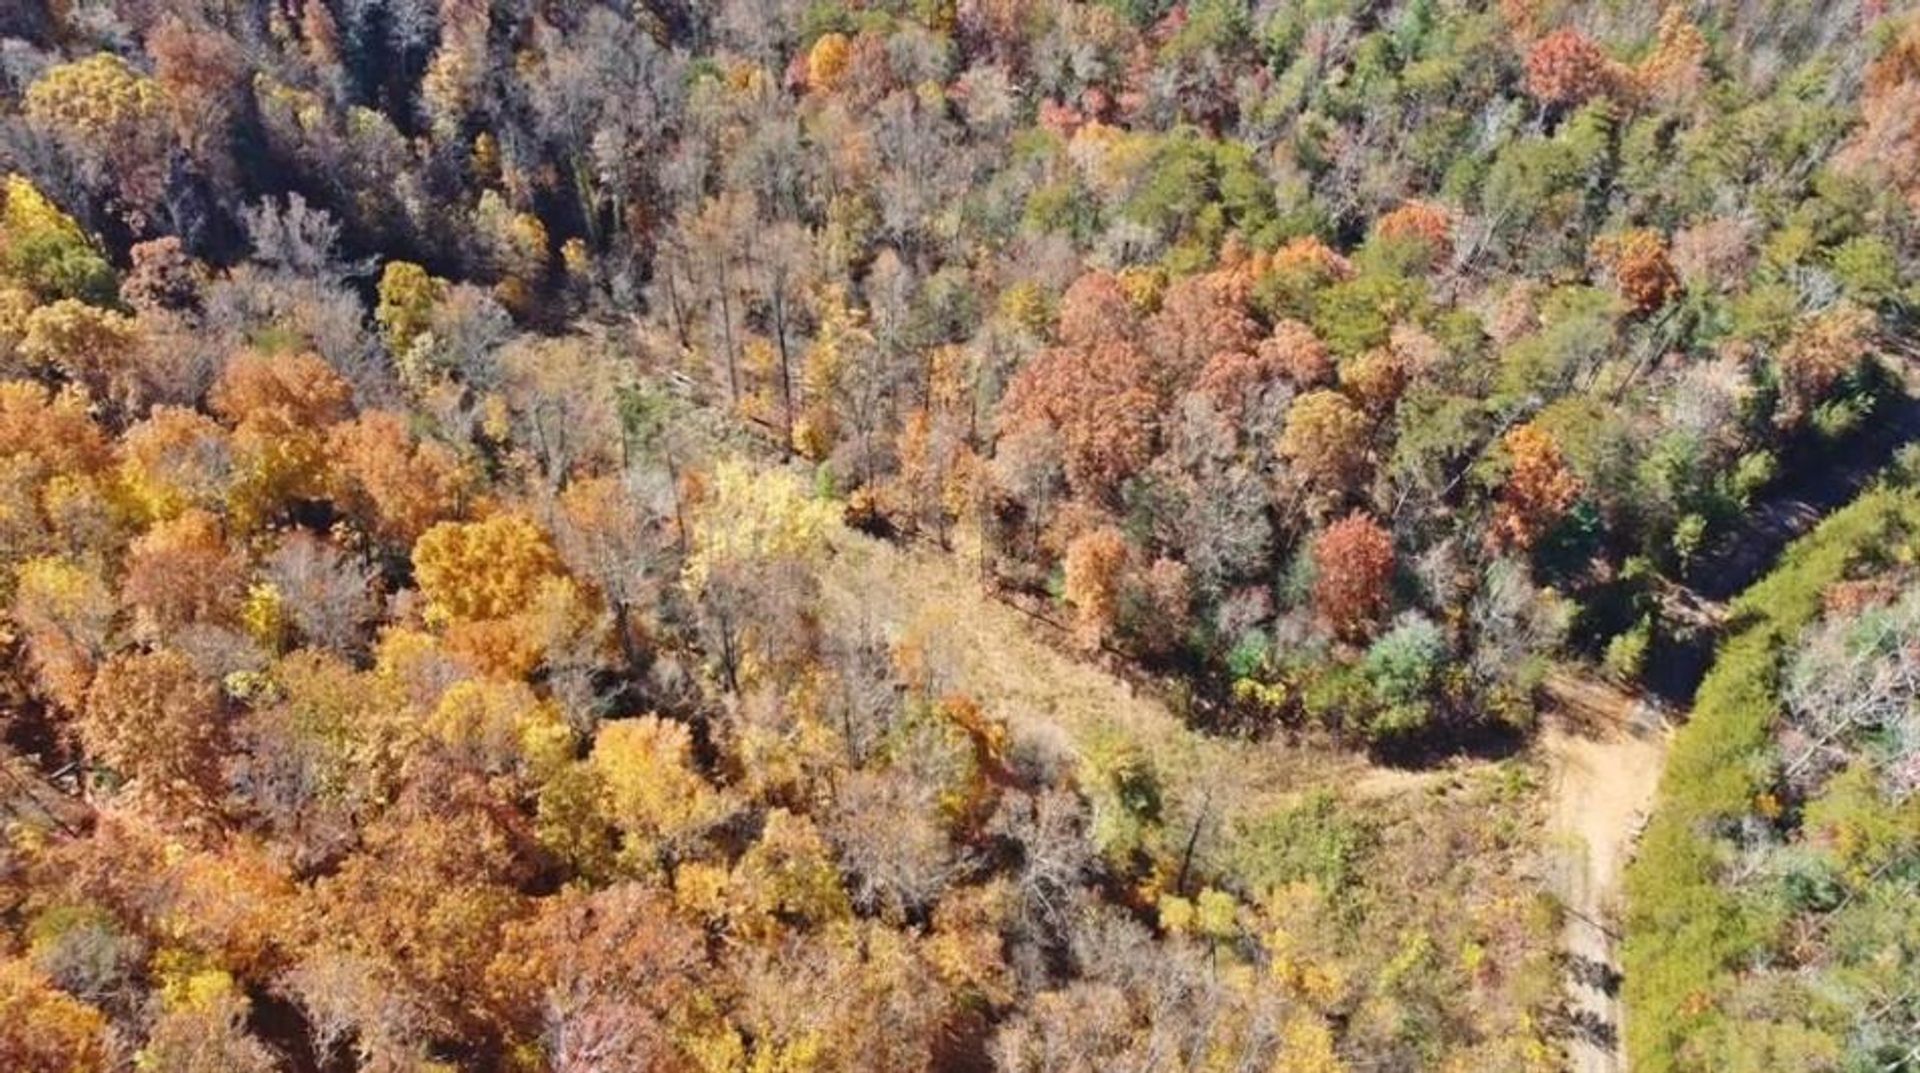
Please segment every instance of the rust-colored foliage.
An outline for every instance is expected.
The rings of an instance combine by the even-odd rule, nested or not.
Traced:
[[[1350,262],[1317,237],[1309,235],[1290,240],[1274,254],[1271,266],[1274,271],[1300,274],[1332,281],[1344,280],[1352,277],[1354,270]]]
[[[1304,388],[1319,386],[1331,380],[1334,369],[1327,347],[1307,325],[1297,320],[1286,319],[1276,323],[1269,337],[1260,344],[1259,353],[1264,361],[1268,361],[1295,385]]]
[[[672,1070],[686,1067],[679,1029],[690,1001],[707,981],[704,935],[678,918],[672,902],[657,891],[633,882],[595,892],[567,891],[544,901],[535,915],[509,926],[488,974],[506,1020],[526,1041],[549,1037],[554,1069],[587,1069],[607,1064],[629,1070]]]
[[[215,412],[237,425],[270,413],[300,427],[320,428],[345,418],[351,410],[352,388],[320,355],[308,351],[281,356],[249,349],[230,358],[209,398]]]
[[[1096,498],[1109,496],[1150,460],[1157,432],[1161,398],[1153,391],[1152,364],[1134,338],[1137,331],[1127,296],[1110,275],[1083,277],[1063,299],[1059,321],[1060,345],[1044,350],[1023,368],[1008,389],[1000,417],[1003,432],[1030,425],[1052,429],[1059,436],[1068,478],[1077,490]]]
[[[1084,647],[1097,648],[1110,636],[1118,618],[1121,578],[1127,562],[1128,550],[1124,535],[1108,525],[1082,534],[1067,546],[1063,595],[1074,611],[1075,636]]]
[[[122,598],[150,619],[153,627],[163,632],[196,622],[232,622],[239,611],[247,580],[245,558],[231,550],[219,519],[204,510],[192,509],[158,524],[133,542],[128,555],[127,575],[122,587]]]
[[[1537,540],[1562,519],[1580,496],[1581,482],[1566,466],[1559,447],[1551,435],[1530,422],[1511,429],[1502,440],[1511,461],[1508,476],[1499,493],[1494,522],[1494,539],[1500,544],[1523,551],[1532,547]]]
[[[1452,215],[1443,207],[1429,201],[1411,200],[1379,217],[1374,226],[1374,234],[1386,240],[1418,242],[1429,251],[1429,265],[1439,265],[1452,255]]]
[[[1117,341],[1137,341],[1140,334],[1136,308],[1122,280],[1108,273],[1090,272],[1076,279],[1061,298],[1057,318],[1057,339],[1066,346],[1087,347]]]
[[[1835,386],[1865,362],[1877,327],[1873,313],[1851,302],[1843,302],[1803,322],[1776,355],[1783,389],[1782,422],[1791,426],[1800,423],[1817,405],[1827,399]]]
[[[197,814],[217,809],[224,792],[221,764],[230,744],[218,686],[204,677],[185,656],[169,648],[152,652],[122,654],[106,661],[88,692],[78,730],[89,755],[127,779],[130,791],[170,812]]]
[[[1355,512],[1329,526],[1316,539],[1312,549],[1315,572],[1313,588],[1314,608],[1337,636],[1350,640],[1362,640],[1377,626],[1388,607],[1389,590],[1395,563],[1392,535],[1365,513]]]
[[[1891,183],[1913,206],[1920,206],[1920,18],[1909,17],[1889,45],[1868,68],[1860,103],[1861,122],[1847,146],[1837,155],[1837,163],[1848,170]]]
[[[0,458],[28,457],[45,467],[48,474],[94,474],[105,467],[111,456],[110,446],[101,428],[92,420],[84,395],[74,391],[54,392],[40,384],[27,381],[0,382]]]
[[[1251,354],[1259,338],[1258,327],[1245,311],[1245,292],[1228,273],[1214,273],[1182,279],[1169,287],[1157,312],[1146,321],[1144,345],[1153,362],[1155,385],[1165,398],[1194,378],[1205,365],[1223,355]]]
[[[335,503],[376,539],[393,548],[411,547],[433,524],[459,515],[471,478],[461,461],[448,447],[430,440],[415,440],[403,414],[378,409],[331,428],[327,441]]]
[[[367,830],[363,847],[315,887],[306,900],[315,954],[349,954],[381,977],[380,997],[445,1032],[487,1033],[488,969],[498,955],[505,927],[531,908],[513,885],[521,879],[519,844],[525,837],[517,819],[493,803],[477,781],[443,772],[418,771],[414,790]],[[304,1001],[317,1004],[322,996],[307,996]]]
[[[1593,247],[1594,258],[1611,271],[1615,285],[1635,313],[1644,314],[1658,310],[1679,293],[1681,286],[1679,275],[1669,257],[1666,242],[1658,232],[1648,229],[1635,229],[1596,240]]]
[[[177,311],[193,309],[199,305],[206,280],[205,268],[189,256],[177,236],[168,236],[133,245],[129,252],[132,265],[121,285],[121,297],[137,310],[160,310]]]
[[[1613,61],[1597,44],[1577,30],[1565,28],[1543,36],[1529,49],[1525,64],[1528,90],[1537,99],[1552,105],[1577,105],[1609,91],[1614,81]]]

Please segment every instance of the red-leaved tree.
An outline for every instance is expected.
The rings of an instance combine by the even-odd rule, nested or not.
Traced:
[[[1312,550],[1316,571],[1313,591],[1314,607],[1337,636],[1350,640],[1363,640],[1384,616],[1389,604],[1389,588],[1395,561],[1391,534],[1365,513],[1357,511],[1329,526],[1317,539]]]

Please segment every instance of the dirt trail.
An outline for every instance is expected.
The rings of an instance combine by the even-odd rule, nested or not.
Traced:
[[[1052,628],[986,595],[970,570],[969,554],[893,544],[844,529],[833,536],[835,558],[822,577],[829,627],[842,630],[865,624],[896,642],[909,637],[924,650],[941,689],[963,691],[991,713],[1006,720],[1018,738],[1047,741],[1067,756],[1078,756],[1104,739],[1125,738],[1147,752],[1175,795],[1187,791],[1222,805],[1230,814],[1252,816],[1276,808],[1315,786],[1343,787],[1362,796],[1384,796],[1418,789],[1426,772],[1403,778],[1378,768],[1353,751],[1210,735],[1192,729],[1157,697],[1061,648]]]
[[[1666,734],[1658,709],[1623,691],[1568,672],[1555,672],[1546,683],[1550,704],[1539,743],[1549,769],[1548,829],[1554,845],[1562,854],[1556,874],[1567,917],[1563,941],[1568,960],[1569,1006],[1574,1029],[1568,1046],[1572,1073],[1620,1073],[1626,1068],[1623,1049],[1618,957],[1620,882],[1636,836],[1653,804],[1665,756]]]

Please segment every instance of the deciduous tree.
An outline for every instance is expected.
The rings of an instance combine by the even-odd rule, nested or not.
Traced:
[[[604,815],[623,835],[623,855],[642,871],[654,863],[654,855],[685,846],[694,837],[724,817],[727,803],[694,767],[690,729],[685,724],[651,715],[609,722],[600,729],[590,759],[604,789]]]
[[[1076,538],[1067,546],[1063,595],[1074,612],[1075,636],[1084,647],[1097,648],[1105,642],[1117,625],[1123,572],[1127,567],[1128,549],[1124,536],[1115,528],[1109,526],[1095,529]]]
[[[784,473],[758,474],[737,463],[724,463],[715,470],[707,494],[694,519],[694,535],[682,582],[699,603],[710,657],[729,689],[738,690],[746,673],[778,671],[791,657],[809,651],[813,564],[825,551],[835,516],[831,507],[810,497],[793,477]]]
[[[30,560],[17,566],[11,616],[23,631],[29,661],[46,696],[71,711],[79,708],[98,663],[105,658],[114,623],[116,607],[113,592],[97,571],[65,558],[51,557]]]
[[[1776,357],[1784,390],[1780,421],[1790,426],[1799,423],[1827,398],[1842,379],[1856,371],[1866,359],[1877,327],[1874,315],[1857,305],[1845,301],[1798,324]]]
[[[332,500],[365,531],[391,550],[410,549],[432,525],[461,517],[472,480],[468,468],[450,448],[432,439],[415,439],[403,414],[375,409],[331,428],[327,435]]]
[[[1501,488],[1494,521],[1494,536],[1497,542],[1524,552],[1565,516],[1580,496],[1581,481],[1567,468],[1558,445],[1549,433],[1530,422],[1511,429],[1502,440],[1511,462],[1506,480]]]
[[[204,510],[191,509],[158,524],[131,543],[121,597],[140,612],[142,632],[160,637],[194,622],[232,623],[236,621],[249,576],[245,558],[230,547],[220,519]]]
[[[1315,571],[1313,591],[1315,609],[1337,635],[1349,639],[1365,638],[1379,622],[1389,606],[1389,587],[1396,561],[1391,534],[1366,514],[1355,512],[1333,523],[1317,537],[1312,548]]]
[[[428,620],[443,623],[461,620],[506,619],[530,607],[542,582],[560,575],[560,562],[545,532],[527,517],[503,513],[476,523],[444,522],[431,527],[413,547],[414,575],[427,602]]]
[[[489,975],[501,993],[509,1021],[529,1045],[536,1043],[553,1073],[583,1073],[612,1067],[650,1073],[686,1068],[689,1059],[682,1043],[698,999],[717,985],[709,978],[703,935],[682,921],[663,894],[637,884],[625,884],[594,893],[567,891],[544,901],[536,915],[510,926]]]
[[[1634,313],[1645,314],[1658,310],[1679,293],[1681,287],[1678,273],[1669,259],[1665,241],[1660,234],[1648,229],[1635,229],[1597,240],[1593,247],[1594,256],[1611,271],[1616,286]]]
[[[23,1073],[102,1073],[112,1067],[107,1018],[100,1011],[57,989],[24,958],[10,957],[0,961],[0,1064]]]
[[[0,272],[44,301],[67,298],[98,304],[110,302],[116,289],[113,269],[81,227],[23,176],[11,173],[0,186]]]
[[[119,655],[107,660],[89,689],[78,729],[90,757],[127,780],[131,791],[171,813],[190,816],[217,812],[225,795],[222,764],[230,745],[229,727],[218,685],[204,678],[186,657],[169,648]]]
[[[1577,30],[1568,28],[1552,32],[1532,44],[1526,58],[1527,89],[1530,93],[1545,104],[1562,106],[1578,104],[1609,91],[1616,80],[1613,61],[1598,45]]]
[[[1370,468],[1368,445],[1371,423],[1363,412],[1338,391],[1314,390],[1298,397],[1289,410],[1279,445],[1280,452],[1295,468],[1301,479],[1319,495],[1335,501],[1355,490]]]

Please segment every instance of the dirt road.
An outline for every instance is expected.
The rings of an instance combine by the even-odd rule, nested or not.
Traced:
[[[1567,913],[1563,942],[1568,964],[1569,1009],[1574,1029],[1569,1044],[1569,1068],[1575,1073],[1622,1073],[1625,1067],[1619,994],[1618,917],[1621,878],[1639,830],[1653,804],[1664,759],[1666,734],[1657,710],[1624,691],[1570,673],[1555,672],[1546,683],[1551,705],[1542,729],[1540,748],[1549,768],[1548,828],[1553,847],[1561,854],[1555,877]]]

